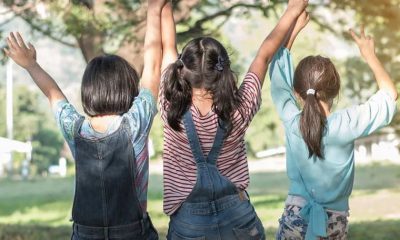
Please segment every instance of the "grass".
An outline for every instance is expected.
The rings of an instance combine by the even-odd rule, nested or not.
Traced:
[[[0,181],[0,240],[41,240],[68,239],[70,235],[70,225],[69,218],[73,194],[73,178],[48,178],[32,180],[28,182],[12,181]],[[356,171],[356,177],[353,194],[351,200],[350,234],[349,239],[400,239],[400,166],[390,165],[374,165],[365,167],[359,167]],[[252,201],[258,214],[265,225],[269,239],[273,238],[277,225],[277,220],[282,212],[283,204],[286,194],[288,184],[285,173],[258,173],[251,175],[251,185],[249,189]],[[151,175],[149,190],[149,211],[155,225],[163,239],[167,230],[168,219],[162,211],[162,175]]]

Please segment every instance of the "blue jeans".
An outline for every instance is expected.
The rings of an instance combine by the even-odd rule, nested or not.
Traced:
[[[186,200],[182,205],[170,218],[169,230],[167,240],[234,240],[259,240],[265,239],[264,228],[248,198],[247,193],[238,190],[234,184],[228,179],[221,175],[216,165],[219,153],[224,141],[226,131],[225,131],[223,121],[219,126],[215,138],[213,146],[207,157],[203,155],[192,118],[190,110],[183,117],[185,128],[196,164],[197,168],[197,178],[196,183],[192,191]]]
[[[171,217],[167,239],[174,240],[198,240],[207,239],[246,240],[253,240],[265,239],[264,229],[262,224],[255,212],[253,207],[247,199],[243,200],[240,199],[239,195],[231,195],[226,197],[219,199],[215,206],[219,210],[216,214],[212,213],[212,206],[211,208],[205,204],[198,204],[184,203],[177,213],[172,216]]]

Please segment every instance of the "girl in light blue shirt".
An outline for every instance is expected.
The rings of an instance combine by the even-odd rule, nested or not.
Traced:
[[[289,192],[284,213],[280,221],[280,225],[276,239],[347,239],[347,232],[348,200],[352,190],[354,178],[354,143],[356,139],[369,135],[390,123],[396,111],[397,91],[390,77],[375,54],[374,41],[370,36],[366,36],[362,28],[360,37],[350,30],[352,36],[360,49],[361,53],[373,72],[379,87],[379,91],[363,104],[334,112],[331,112],[332,105],[340,90],[340,78],[333,64],[329,59],[318,56],[309,56],[302,60],[294,71],[291,55],[289,51],[298,33],[305,27],[309,20],[309,15],[305,11],[298,19],[291,34],[287,38],[285,48],[281,48],[272,61],[270,70],[272,98],[285,128],[286,136],[287,164],[287,173],[290,183]]]

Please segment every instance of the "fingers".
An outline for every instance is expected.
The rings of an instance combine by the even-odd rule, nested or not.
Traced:
[[[9,37],[7,37],[7,40],[6,38],[8,46],[11,50],[16,49],[16,47],[11,38]]]
[[[18,41],[20,46],[23,48],[27,49],[26,45],[24,41],[19,32],[17,32],[16,35],[16,37]]]
[[[13,32],[11,32],[10,35],[10,37],[9,37],[13,44],[15,48],[21,47],[19,43],[18,42],[18,41]]]
[[[310,16],[309,12],[306,12],[306,22],[307,24],[310,20]]]
[[[11,55],[11,53],[9,49],[5,48],[3,49],[6,55],[9,56]]]
[[[360,28],[360,33],[362,38],[366,38],[364,25],[361,25]]]
[[[36,50],[34,46],[29,42],[28,45],[29,49],[34,51],[35,53],[36,51]]]
[[[350,34],[356,43],[359,43],[361,39],[357,36],[353,29],[351,29],[349,30]]]

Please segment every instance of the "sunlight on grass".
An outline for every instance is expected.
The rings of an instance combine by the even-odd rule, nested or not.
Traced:
[[[58,179],[49,178],[45,179],[37,179],[29,182],[11,181],[0,181],[0,240],[25,240],[68,239],[71,225],[69,221],[73,196],[74,182],[73,178]],[[350,200],[351,211],[349,220],[352,239],[400,239],[400,238],[385,238],[389,236],[398,236],[400,231],[398,228],[400,221],[400,166],[390,165],[374,165],[367,167],[358,167],[356,171],[356,177],[353,194]],[[286,173],[257,173],[251,175],[251,184],[249,190],[250,196],[258,214],[264,225],[269,238],[273,238],[278,226],[278,219],[282,213],[287,192],[288,184]],[[148,209],[154,224],[160,233],[160,239],[164,239],[168,226],[169,219],[162,211],[162,176],[153,174],[150,179]],[[365,237],[365,225],[377,230],[370,236],[383,236],[384,238]],[[380,231],[376,226],[383,227]]]

